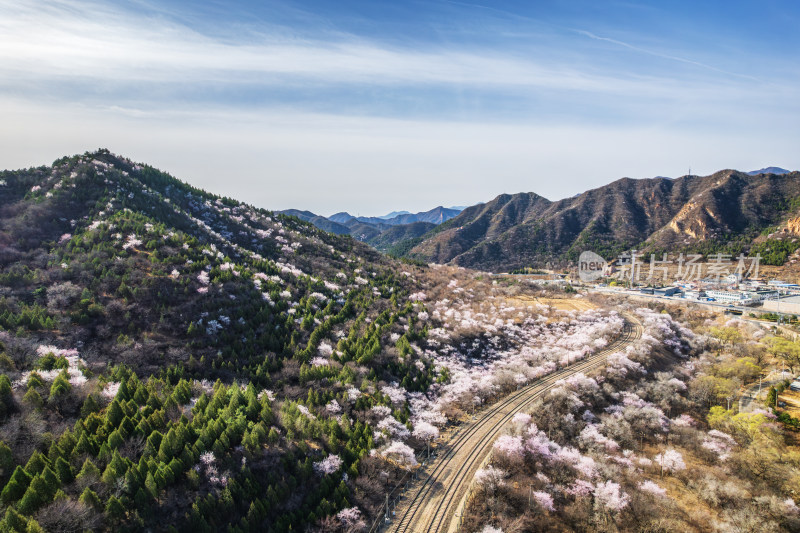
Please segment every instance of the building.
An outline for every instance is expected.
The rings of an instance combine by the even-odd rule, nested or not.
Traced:
[[[654,289],[653,294],[657,296],[665,296],[669,297],[674,296],[680,297],[681,290],[677,287],[664,287],[660,288]]]
[[[758,290],[753,292],[747,292],[747,294],[751,296],[754,301],[761,301],[780,298],[779,292],[775,290]]]
[[[733,273],[725,277],[724,279],[727,284],[734,285],[738,285],[742,282],[742,278],[741,274],[737,273]]]
[[[707,297],[725,303],[734,303],[746,305],[741,302],[748,301],[752,302],[752,299],[748,297],[745,293],[739,291],[723,290],[706,290],[705,292]]]

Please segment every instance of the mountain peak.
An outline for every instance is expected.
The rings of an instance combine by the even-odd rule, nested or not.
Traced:
[[[791,171],[779,167],[771,166],[756,170],[747,172],[745,173],[749,175],[768,174],[772,174],[781,175],[790,173]]]
[[[377,218],[386,220],[394,218],[401,215],[405,215],[412,214],[408,211],[403,210],[401,211],[395,211],[388,213],[388,214],[376,217]]]
[[[339,212],[326,218],[329,220],[340,224],[344,224],[356,218],[347,212]]]

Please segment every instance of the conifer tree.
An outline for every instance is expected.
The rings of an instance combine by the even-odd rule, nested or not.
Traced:
[[[11,449],[0,439],[0,485],[3,485],[9,479],[13,472],[15,467],[14,458]]]
[[[79,498],[79,502],[88,507],[95,510],[99,510],[103,507],[98,496],[91,488],[87,487],[81,494]]]
[[[125,513],[125,509],[119,499],[112,495],[109,499],[106,505],[105,509],[105,513],[111,520],[116,522],[120,520],[124,517]]]
[[[22,467],[18,465],[14,471],[9,481],[0,494],[0,500],[3,504],[8,505],[20,499],[25,493],[32,480],[32,476],[28,473]]]
[[[98,468],[91,460],[92,459],[87,458],[84,462],[80,471],[76,479],[77,480],[85,484],[93,483],[100,479],[101,474]]]
[[[125,474],[126,467],[126,463],[119,454],[119,452],[115,450],[113,453],[112,458],[102,475],[101,479],[105,484],[111,485],[120,477]]]
[[[62,457],[58,457],[55,463],[55,470],[60,482],[63,484],[69,484],[73,479],[73,473],[70,464]]]

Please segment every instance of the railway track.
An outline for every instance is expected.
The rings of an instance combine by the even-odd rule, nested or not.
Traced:
[[[419,481],[411,487],[405,501],[396,510],[396,517],[386,531],[394,533],[446,533],[458,531],[459,525],[456,515],[459,509],[462,513],[471,482],[476,472],[489,457],[494,442],[514,415],[527,407],[551,388],[559,380],[579,372],[589,372],[604,366],[608,355],[625,347],[642,336],[642,324],[632,315],[626,313],[622,315],[625,320],[622,335],[604,349],[579,362],[561,369],[509,395],[477,415],[476,419],[462,426],[450,439],[428,473],[421,473]]]

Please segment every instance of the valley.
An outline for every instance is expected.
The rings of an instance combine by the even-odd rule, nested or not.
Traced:
[[[387,256],[352,236],[326,232],[312,222],[208,194],[150,166],[102,150],[57,160],[53,165],[0,174],[0,357],[3,403],[0,437],[2,525],[6,530],[349,531],[489,531],[488,519],[505,524],[538,522],[555,527],[634,528],[629,506],[628,474],[648,471],[660,442],[651,427],[678,428],[691,416],[691,426],[744,453],[756,437],[739,435],[742,418],[726,408],[738,387],[792,354],[771,326],[734,320],[657,301],[635,303],[569,285],[516,276]],[[766,499],[787,492],[797,479],[778,470],[735,482]],[[524,477],[538,503],[521,507],[513,502]],[[691,518],[692,527],[734,520],[715,510],[706,518]],[[613,495],[618,508],[596,506],[576,516],[577,508]],[[677,500],[695,493],[692,484],[670,488]],[[766,432],[771,412],[746,422]],[[747,346],[730,345],[734,333],[753,340]],[[697,456],[699,470],[714,468],[709,456]],[[781,450],[782,432],[764,433]],[[770,493],[760,483],[786,477]],[[516,459],[503,447],[513,442]]]

